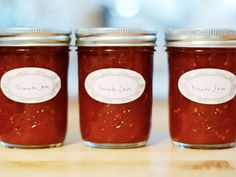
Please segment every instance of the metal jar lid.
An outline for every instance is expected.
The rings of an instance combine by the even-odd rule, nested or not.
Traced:
[[[76,31],[77,42],[77,46],[155,46],[156,40],[156,32],[152,30],[143,29],[131,28],[83,28],[85,29],[80,29]]]
[[[0,47],[9,46],[68,46],[70,43],[70,36],[71,32],[69,31],[56,30],[52,29],[42,28],[4,28],[0,29]]]
[[[196,28],[198,29],[184,29],[168,30],[165,35],[165,36],[167,47],[205,47],[210,48],[208,47],[219,48],[235,48],[236,46],[236,30],[232,29],[201,29]]]

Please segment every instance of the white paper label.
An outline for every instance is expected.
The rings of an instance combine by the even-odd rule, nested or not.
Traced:
[[[145,87],[145,81],[141,74],[138,73],[134,71],[127,69],[113,68],[111,69],[103,69],[97,70],[93,72],[88,75],[85,81],[85,88],[89,96],[96,100],[100,102],[111,104],[118,104],[127,103],[133,101],[137,99],[141,96],[144,91]]]
[[[189,71],[183,74],[179,79],[178,83],[178,87],[182,95],[189,99],[190,100],[198,103],[207,104],[219,104],[224,103],[234,98],[236,94],[236,78],[234,74],[228,71],[219,69],[214,69],[206,68],[204,69],[198,69]]]
[[[4,95],[10,99],[17,102],[24,103],[38,103],[47,101],[55,97],[59,91],[61,87],[61,80],[59,76],[54,72],[50,70],[41,68],[31,67],[24,67],[22,68],[14,69],[7,72],[2,76],[1,81],[1,88]]]

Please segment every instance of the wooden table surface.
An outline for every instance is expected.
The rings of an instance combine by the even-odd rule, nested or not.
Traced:
[[[168,133],[168,112],[166,103],[154,103],[153,120],[151,136],[147,146],[142,148],[117,150],[111,149],[100,149],[85,147],[81,140],[78,127],[78,112],[76,103],[70,103],[69,121],[69,125],[66,142],[64,146],[59,148],[31,150],[21,149],[14,149],[0,148],[0,168],[1,176],[10,177],[24,177],[28,176],[37,177],[104,177],[178,177],[236,177],[236,148],[225,149],[221,150],[202,150],[184,149],[173,147],[170,141]]]

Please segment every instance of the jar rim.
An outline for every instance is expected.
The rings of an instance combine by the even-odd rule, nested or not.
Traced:
[[[231,47],[235,48],[236,46],[236,29],[212,28],[193,28],[191,29],[171,29],[167,30],[165,34],[166,46],[169,47],[206,47],[231,48]]]
[[[70,39],[71,31],[60,30],[47,28],[1,28],[0,31],[0,47],[9,46],[69,46],[71,38]]]
[[[156,46],[156,31],[150,29],[132,28],[81,28],[76,31],[76,39],[77,37],[76,44],[78,46]]]

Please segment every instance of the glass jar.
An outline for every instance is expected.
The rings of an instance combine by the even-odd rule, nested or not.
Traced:
[[[0,103],[0,144],[5,147],[28,148],[37,148],[56,147],[62,145],[65,137],[67,122],[67,73],[69,54],[69,50],[68,46],[70,41],[70,32],[46,29],[34,29],[13,28],[9,29],[0,29],[0,76],[1,80]]]
[[[169,113],[170,119],[169,121],[171,137],[174,145],[182,147],[199,148],[224,148],[234,146],[236,138],[236,101],[235,97],[236,91],[236,80],[235,76],[236,72],[236,30],[218,29],[186,29],[184,30],[171,30],[166,33],[167,47],[169,58]]]
[[[137,147],[145,145],[149,135],[151,119],[152,105],[152,84],[153,62],[153,55],[156,38],[156,33],[150,30],[105,28],[97,28],[93,29],[82,29],[77,31],[77,40],[79,63],[79,98],[80,122],[81,132],[85,145],[93,147],[108,148],[126,148]]]

